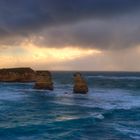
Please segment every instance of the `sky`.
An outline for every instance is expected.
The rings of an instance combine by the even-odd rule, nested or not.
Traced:
[[[1,59],[0,68],[19,67],[31,67],[38,70],[72,70],[105,71],[140,71],[140,0],[0,0],[0,61]]]

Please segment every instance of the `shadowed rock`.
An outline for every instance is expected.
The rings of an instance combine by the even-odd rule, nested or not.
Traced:
[[[40,89],[53,90],[53,85],[51,73],[48,71],[37,71],[36,74],[36,82],[34,88],[36,89]]]
[[[35,71],[30,68],[11,68],[7,69],[0,69],[0,82],[31,82],[35,81],[36,75]]]
[[[88,88],[87,84],[85,80],[81,74],[82,73],[75,73],[74,76],[74,85],[73,92],[76,93],[86,94],[88,92]]]

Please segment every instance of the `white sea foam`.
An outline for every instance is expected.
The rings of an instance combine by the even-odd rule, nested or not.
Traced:
[[[99,113],[98,113],[94,112],[96,113],[91,113],[91,116],[95,117],[93,118],[102,119],[100,120],[104,119],[104,118],[103,114]]]
[[[132,76],[107,76],[99,75],[97,76],[85,76],[88,78],[93,78],[106,79],[117,79],[124,80],[122,79],[126,80],[124,79],[129,80],[140,80],[140,77]]]
[[[25,98],[25,94],[27,96],[29,95],[24,93],[36,92],[37,93],[42,93],[46,95],[47,96],[54,96],[55,98],[55,100],[50,100],[50,102],[67,105],[74,105],[84,107],[100,108],[108,110],[113,109],[127,109],[136,108],[140,107],[140,95],[136,92],[127,90],[115,89],[90,89],[90,90],[89,94],[85,95],[80,95],[74,94],[72,93],[72,89],[71,87],[63,88],[60,86],[61,87],[57,88],[53,91],[40,90],[30,89],[18,89],[18,93],[14,92],[12,93],[8,93],[8,91],[6,95],[4,92],[3,96],[0,96],[0,98],[5,99],[14,99],[16,96],[16,100],[19,96],[20,99],[22,96],[22,92]],[[10,96],[7,96],[8,95]]]
[[[95,90],[95,88],[93,92],[92,89],[88,95],[83,95],[67,94],[63,94],[61,91],[61,94],[57,94],[58,99],[52,102],[59,104],[70,105],[74,105],[84,107],[100,108],[108,110],[113,109],[127,109],[136,108],[140,107],[140,97],[137,93],[137,95],[133,95],[133,93],[131,93],[131,91],[115,89],[111,90],[104,90],[106,89],[99,90]]]
[[[17,87],[10,87],[12,86],[6,87],[7,88],[2,87],[2,91],[0,95],[0,100],[19,100],[27,97],[31,95],[26,93],[41,93],[46,95],[47,96],[54,96],[55,98],[55,100],[50,100],[50,102],[53,102],[59,104],[70,105],[74,105],[84,107],[100,108],[108,110],[113,109],[127,109],[136,108],[140,107],[140,96],[137,90],[136,94],[135,91],[118,89],[96,89],[98,88],[91,89],[93,88],[90,89],[88,94],[86,95],[81,95],[73,94],[72,91],[72,86],[68,85],[69,86],[65,85],[61,86],[61,85],[54,89],[54,91],[38,90],[32,89],[32,87],[25,89],[25,88],[21,86],[20,89],[17,85]]]
[[[117,124],[114,124],[114,128],[118,131],[124,134],[124,135],[128,135],[135,140],[140,140],[140,129],[129,127]]]
[[[75,120],[82,119],[91,118],[100,119],[100,120],[104,119],[104,116],[100,113],[96,112],[94,113],[89,113],[88,115],[84,115],[76,116],[78,115],[73,116],[75,115],[70,115],[60,116],[56,117],[56,121],[66,121]]]

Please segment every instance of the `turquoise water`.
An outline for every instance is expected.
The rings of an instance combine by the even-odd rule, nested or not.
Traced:
[[[0,140],[140,140],[140,73],[131,73],[87,72],[83,73],[88,81],[89,87],[89,93],[86,95],[76,95],[72,93],[72,78],[73,72],[53,72],[55,91],[50,91],[36,90],[32,89],[34,83],[0,83]],[[69,94],[65,94],[66,91]]]

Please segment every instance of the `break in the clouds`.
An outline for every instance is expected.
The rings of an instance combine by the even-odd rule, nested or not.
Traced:
[[[19,43],[23,41],[24,39],[31,38],[33,42],[37,43],[40,46],[48,46],[61,47],[69,45],[73,46],[105,48],[115,48],[126,47],[140,44],[140,26],[139,28],[140,23],[139,14],[140,4],[140,0],[11,0],[0,0],[0,43],[5,45],[9,44],[14,45]]]

